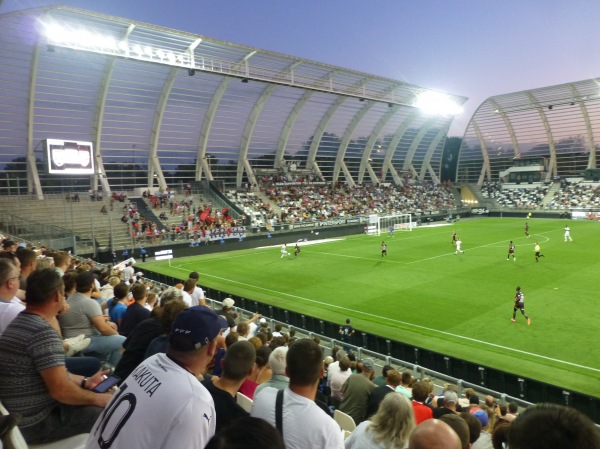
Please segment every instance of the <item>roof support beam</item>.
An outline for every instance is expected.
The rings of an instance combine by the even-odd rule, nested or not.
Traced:
[[[26,159],[27,175],[28,192],[32,192],[37,196],[39,200],[43,200],[43,194],[35,157],[35,150],[39,144],[35,146],[33,141],[34,119],[35,98],[37,77],[39,61],[40,44],[38,43],[35,47],[32,57],[32,62],[30,71],[31,75],[29,81],[28,111],[27,120],[27,155]]]
[[[340,145],[336,157],[333,174],[333,182],[338,181],[339,173],[343,166],[345,177],[346,175],[346,181],[354,188],[355,183],[350,174],[344,161],[349,143],[356,128],[365,115],[376,103],[369,101],[355,114],[342,137]]]
[[[242,183],[243,169],[245,165],[242,161],[247,159],[249,147],[254,129],[257,121],[271,95],[276,89],[279,86],[275,84],[268,84],[256,102],[248,118],[242,138],[240,153],[238,164],[236,182],[237,187],[240,187]],[[285,70],[281,72],[281,75],[286,75],[299,65],[299,62],[295,62]],[[247,174],[250,184],[257,184],[254,172],[251,170]],[[275,158],[274,164],[277,165],[277,158]]]
[[[536,105],[539,114],[543,124],[546,134],[550,151],[550,159],[546,175],[545,182],[549,182],[555,175],[556,177],[557,170],[556,149],[551,129],[546,115],[543,108],[536,99],[530,92],[527,92],[527,95],[530,100],[532,104]]]
[[[389,140],[382,168],[381,181],[385,180],[388,169],[392,174],[395,185],[403,185],[402,180],[393,166],[391,162],[399,142],[409,127],[418,116],[416,108],[411,114],[407,116],[403,122],[399,126],[393,138]]]
[[[485,140],[480,128],[475,120],[473,120],[472,123],[480,144],[482,155],[484,160],[477,184],[477,185],[481,187],[486,179],[485,175],[487,174],[487,181],[491,181],[491,171],[490,164],[489,151],[486,145]]]
[[[358,175],[358,184],[363,182],[365,172],[371,164],[369,163],[375,143],[376,143],[383,128],[395,114],[398,110],[398,105],[391,106],[386,112],[378,121],[371,133],[365,146],[365,150],[362,157]],[[374,180],[372,175],[370,180],[374,183],[378,181],[376,175]],[[375,173],[374,172],[371,167],[369,174]]]

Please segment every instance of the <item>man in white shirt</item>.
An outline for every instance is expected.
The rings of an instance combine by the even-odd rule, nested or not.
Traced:
[[[264,419],[272,425],[276,426],[276,402],[279,391],[282,395],[281,428],[286,449],[340,449],[345,448],[339,425],[314,402],[319,381],[323,374],[323,353],[319,345],[310,339],[301,339],[296,341],[289,347],[286,357],[286,374],[289,378],[289,387],[282,390],[270,387],[263,388],[254,398],[251,416]]]
[[[7,259],[0,259],[0,336],[10,323],[26,307],[18,301],[13,301],[19,289],[19,269]]]
[[[202,288],[197,285],[199,278],[199,274],[196,272],[191,272],[189,276],[190,279],[194,279],[195,283],[195,288],[192,294],[191,293],[193,305],[206,305],[206,299],[205,294]]]
[[[195,306],[184,310],[176,317],[171,327],[167,352],[156,354],[142,362],[122,383],[120,389],[97,420],[86,444],[86,449],[110,448],[115,449],[142,448],[149,449],[170,448],[203,449],[215,432],[216,420],[214,402],[209,392],[197,379],[213,356],[217,345],[216,340],[222,330],[220,318],[207,307]]]

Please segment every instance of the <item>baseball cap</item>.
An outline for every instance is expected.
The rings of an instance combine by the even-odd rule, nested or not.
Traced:
[[[222,303],[223,307],[233,307],[235,303],[235,302],[232,298],[228,297],[229,298],[225,298]]]
[[[263,317],[259,319],[259,324],[267,323],[267,322],[266,318]]]
[[[489,419],[487,413],[483,410],[478,410],[472,415],[478,419],[483,427],[487,425]]]
[[[369,358],[363,360],[363,366],[366,370],[370,371],[374,370],[375,364],[373,360]]]
[[[208,344],[216,338],[221,332],[223,328],[223,322],[216,313],[204,306],[194,306],[185,309],[177,315],[172,324],[169,340],[169,346],[173,349],[180,351],[192,351],[198,349],[202,346]]]

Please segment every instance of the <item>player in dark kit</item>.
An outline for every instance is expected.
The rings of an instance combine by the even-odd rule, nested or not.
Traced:
[[[513,316],[511,320],[512,322],[516,322],[516,316],[517,310],[520,310],[522,315],[527,319],[527,324],[530,325],[531,321],[527,314],[525,312],[524,295],[519,286],[516,287],[515,304],[514,302]]]
[[[513,259],[513,261],[516,261],[515,250],[515,246],[512,240],[509,244],[508,251],[507,260],[509,260],[511,255],[512,255]]]
[[[525,224],[525,234],[527,238],[530,238],[529,231],[529,226],[527,221]]]
[[[451,244],[454,245],[455,245],[457,239],[457,235],[456,230],[453,230],[452,236],[451,239]]]
[[[382,259],[385,256],[387,256],[387,245],[383,240],[382,242],[381,247],[381,251]]]
[[[296,258],[299,254],[301,250],[298,244],[296,244],[294,250],[294,255]]]

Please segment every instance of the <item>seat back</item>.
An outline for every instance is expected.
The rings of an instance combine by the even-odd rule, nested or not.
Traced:
[[[253,401],[252,399],[239,392],[238,391],[236,397],[238,405],[240,405],[243,409],[249,413],[251,412]]]
[[[343,430],[351,432],[357,427],[352,417],[345,413],[341,411],[336,409],[334,412],[334,419],[338,424],[341,428]]]

